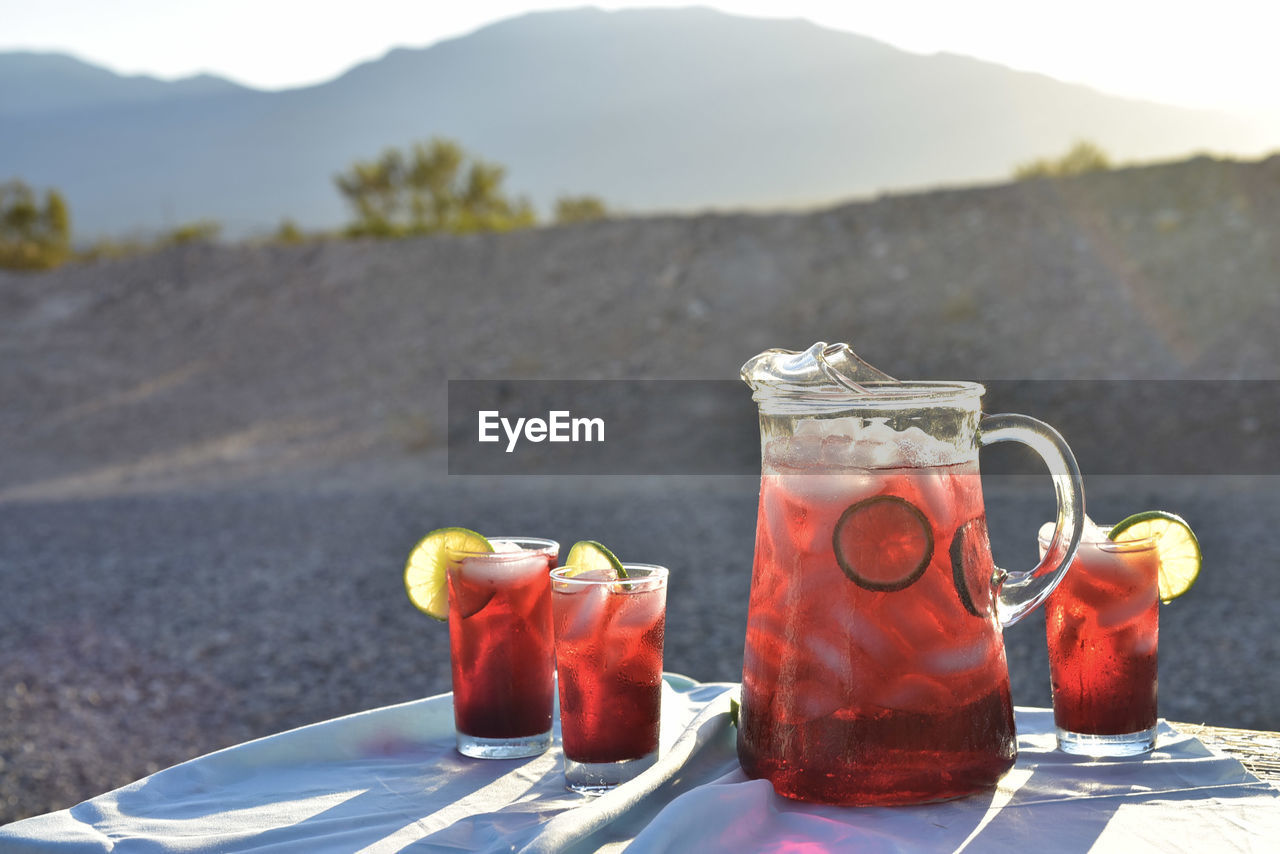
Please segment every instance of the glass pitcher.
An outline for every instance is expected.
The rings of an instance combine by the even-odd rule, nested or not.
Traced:
[[[981,416],[982,385],[968,382],[895,382],[859,360],[846,346],[819,343],[803,353],[769,350],[743,365],[760,411],[762,474],[743,673],[737,753],[748,776],[769,779],[778,793],[801,800],[843,804],[896,804],[948,799],[991,788],[1016,760],[1016,738],[1002,631],[1047,598],[1074,556],[1083,530],[1083,493],[1077,462],[1057,431],[1022,414]],[[1040,564],[1028,572],[1008,572],[993,565],[978,469],[978,448],[1000,441],[1022,441],[1038,452],[1050,469],[1058,503],[1057,529]]]

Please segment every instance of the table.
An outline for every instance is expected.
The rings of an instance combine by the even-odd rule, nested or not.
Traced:
[[[1280,733],[1187,723],[1170,722],[1170,726],[1178,731],[1195,737],[1209,748],[1218,750],[1237,759],[1250,773],[1280,789]]]
[[[746,779],[737,764],[729,705],[739,686],[732,683],[699,683],[675,674],[664,675],[662,753],[659,763],[633,781],[602,797],[588,798],[564,790],[558,747],[526,760],[470,760],[453,750],[451,696],[447,694],[299,728],[191,760],[71,808],[0,827],[0,852],[264,851],[279,852],[511,851],[544,852],[628,851],[865,851],[1112,850],[1136,851],[1277,850],[1280,846],[1280,789],[1244,768],[1237,756],[1274,781],[1280,735],[1162,722],[1156,751],[1144,757],[1092,761],[1055,751],[1050,710],[1018,707],[1019,761],[994,791],[944,803],[892,808],[846,808],[799,803],[778,797],[766,781]]]

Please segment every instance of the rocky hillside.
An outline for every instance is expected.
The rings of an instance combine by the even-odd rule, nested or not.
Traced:
[[[5,439],[0,496],[27,497],[107,492],[151,482],[236,479],[342,460],[398,459],[409,464],[441,441],[445,378],[733,377],[744,358],[768,346],[804,347],[818,339],[850,341],[868,359],[899,377],[974,378],[1275,378],[1280,343],[1280,156],[1254,163],[1197,160],[1097,174],[1061,182],[1039,181],[884,198],[806,213],[629,219],[500,235],[450,236],[395,242],[332,242],[292,247],[196,246],[36,275],[0,274],[0,430]]]

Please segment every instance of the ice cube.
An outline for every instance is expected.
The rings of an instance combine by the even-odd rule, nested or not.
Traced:
[[[1114,595],[1114,588],[1103,580],[1090,573],[1080,563],[1073,563],[1060,588],[1061,594],[1056,589],[1054,595],[1060,597],[1062,604],[1078,617],[1090,616],[1104,610]]]
[[[930,466],[943,465],[957,461],[959,454],[953,446],[931,436],[919,427],[913,425],[898,435],[896,442],[899,453],[904,463],[913,466]]]
[[[850,465],[853,459],[854,440],[851,436],[843,435],[828,435],[822,439],[821,461],[825,466],[842,467]]]
[[[1155,590],[1137,590],[1127,596],[1119,597],[1111,596],[1097,612],[1097,624],[1104,629],[1116,629],[1131,621],[1135,621],[1145,616],[1149,610],[1158,607]]]
[[[823,436],[816,432],[810,435],[796,435],[778,443],[776,453],[772,454],[770,458],[774,463],[786,467],[802,469],[811,469],[821,464]]]
[[[1107,537],[1106,532],[1100,527],[1085,513],[1084,520],[1082,538],[1082,542],[1089,543],[1102,543],[1107,541]]]
[[[824,434],[827,438],[840,437],[852,440],[862,428],[863,420],[856,416],[845,416],[831,419],[822,419]]]
[[[901,711],[926,711],[949,708],[952,704],[953,695],[951,689],[936,679],[917,672],[908,672],[886,685],[872,697],[866,698],[889,709]]]
[[[609,594],[606,585],[584,585],[581,591],[573,594],[571,599],[558,601],[560,608],[569,608],[568,619],[562,623],[557,619],[557,626],[564,625],[558,639],[570,641],[579,640],[601,631]]]
[[[1155,652],[1158,644],[1158,632],[1153,631],[1134,630],[1132,643],[1128,646],[1133,656],[1144,656]]]
[[[960,498],[961,484],[957,476],[932,470],[915,472],[902,480],[916,489],[924,506],[919,508],[925,515],[932,527],[935,537],[935,547],[939,546],[941,537],[953,532],[963,520],[956,517],[957,511],[968,508]],[[907,492],[908,500],[912,500]]]
[[[1056,522],[1047,522],[1042,525],[1038,531],[1037,536],[1040,546],[1041,556],[1043,557],[1044,552],[1053,535],[1056,526]]]
[[[1108,585],[1108,598],[1113,599],[1126,590],[1147,586],[1154,591],[1156,567],[1145,567],[1132,564],[1120,553],[1091,544],[1082,544],[1079,560],[1089,578],[1099,584]],[[1151,569],[1150,585],[1144,585],[1144,569]]]
[[[664,612],[665,599],[664,590],[651,590],[649,591],[613,594],[622,598],[610,628],[647,630],[658,621]],[[621,586],[625,586],[626,582],[621,582]]]
[[[455,579],[450,583],[451,615],[456,614],[462,619],[468,619],[480,613],[496,597],[496,589],[489,585],[472,585]]]
[[[945,597],[940,597],[941,601],[930,602],[925,596],[930,587],[923,580],[916,582],[922,587],[914,596],[904,596],[901,592],[886,594],[877,619],[898,635],[904,650],[917,651],[949,647],[953,642],[951,620],[953,615],[965,613],[953,592]]]
[[[822,520],[821,513],[828,505],[827,497],[833,475],[781,475],[776,478],[774,487],[765,495],[765,505],[771,534],[776,542],[788,542],[795,549],[805,552],[829,552],[833,520]]]
[[[859,433],[856,439],[857,464],[870,468],[879,468],[900,467],[904,462],[896,442],[897,434],[881,419],[872,419]]]
[[[546,556],[535,553],[526,553],[518,549],[516,552],[499,552],[494,555],[468,557],[459,564],[459,571],[469,583],[497,586],[511,585],[525,582],[535,575],[548,572],[548,560]]]
[[[798,439],[810,439],[819,441],[825,437],[826,433],[826,429],[822,420],[811,418],[797,420],[793,432],[793,438]]]
[[[945,677],[976,670],[986,667],[996,652],[995,645],[998,638],[993,634],[984,633],[973,636],[967,643],[961,641],[934,648],[920,657],[920,665],[931,674],[940,677]]]
[[[743,682],[750,693],[772,693],[777,683],[779,671],[776,644],[768,642],[754,640],[749,636],[744,651]]]
[[[518,552],[522,550],[520,546],[511,541],[503,540],[491,540],[490,542],[494,553],[507,553]]]
[[[762,514],[770,535],[774,539],[785,538],[791,521],[789,513],[791,503],[786,500],[788,494],[786,484],[789,478],[783,475],[767,475],[762,475],[761,500]]]
[[[816,635],[810,637],[802,667],[806,674],[811,678],[827,681],[835,681],[847,684],[850,674],[851,659],[848,644],[844,640]]]
[[[893,445],[898,435],[887,423],[887,418],[871,418],[862,424],[855,437],[861,442],[869,444],[882,444]]]
[[[784,703],[776,710],[784,723],[791,725],[802,725],[830,717],[844,705],[844,693],[837,682],[831,678],[801,678],[792,683],[788,692],[790,699],[789,703]]]
[[[848,607],[832,608],[832,616],[849,637],[849,643],[871,661],[882,663],[892,661],[896,658],[901,658],[905,651],[901,646],[900,636],[864,613],[859,613]]]
[[[1107,542],[1106,531],[1100,527],[1086,514],[1084,518],[1081,541],[1082,544],[1095,544]],[[1054,522],[1046,522],[1040,528],[1037,534],[1042,556],[1053,535],[1056,526]]]
[[[831,471],[844,472],[868,469],[862,462],[857,441],[847,437],[833,437],[828,439],[823,450],[823,462]]]

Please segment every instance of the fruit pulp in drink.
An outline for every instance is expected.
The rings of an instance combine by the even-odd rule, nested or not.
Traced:
[[[557,582],[552,589],[563,747],[566,758],[578,763],[609,763],[644,758],[658,749],[660,719],[662,658],[665,628],[665,585],[654,585],[638,578],[632,585],[622,581],[578,587]],[[592,570],[574,576],[575,580],[606,580],[606,571]]]
[[[1069,570],[1046,602],[1046,632],[1052,684],[1055,725],[1066,732],[1093,735],[1122,735],[1150,730],[1157,724],[1157,675],[1159,558],[1154,542],[1146,541],[1133,544],[1083,541]]]
[[[992,565],[976,458],[934,467],[831,470],[798,469],[767,461],[762,480],[745,653],[738,750],[747,775],[768,778],[780,794],[803,800],[844,804],[894,804],[946,799],[989,788],[1014,764],[1016,745],[1007,667],[992,594]]]
[[[468,556],[450,564],[446,574],[449,591],[449,625],[455,722],[458,732],[485,739],[522,738],[550,731],[554,696],[554,661],[549,572],[556,564],[555,556],[527,550]]]

